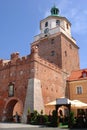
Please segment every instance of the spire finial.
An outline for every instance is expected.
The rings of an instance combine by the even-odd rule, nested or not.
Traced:
[[[51,15],[56,16],[59,14],[59,10],[60,9],[56,8],[55,3],[54,5],[51,9]]]

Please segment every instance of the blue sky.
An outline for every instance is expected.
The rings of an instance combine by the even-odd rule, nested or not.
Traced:
[[[87,68],[87,38],[86,40],[87,34],[87,0],[31,0],[33,1],[27,0],[0,0],[0,59],[10,59],[10,55],[14,52],[19,52],[20,54],[20,56],[25,56],[29,54],[30,54],[30,45],[33,41],[33,37],[39,33],[39,24],[40,20],[50,15],[50,11],[51,7],[55,4],[59,9],[60,11],[60,15],[63,16],[67,17],[70,22],[71,22],[72,26],[72,35],[75,39],[77,43],[77,45],[81,48],[79,49],[80,61],[80,67],[83,68]]]

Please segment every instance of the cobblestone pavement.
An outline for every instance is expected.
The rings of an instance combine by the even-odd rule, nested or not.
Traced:
[[[58,130],[87,130],[87,129],[66,129],[62,128],[64,129],[58,128],[57,127],[55,128],[49,127],[49,128],[42,126],[34,125],[24,124],[10,123],[0,123],[0,130],[44,130],[42,129],[47,130],[55,130],[53,129]]]

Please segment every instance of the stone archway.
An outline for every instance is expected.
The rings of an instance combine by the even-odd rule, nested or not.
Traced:
[[[69,110],[68,106],[63,105],[65,106],[61,105],[58,109],[58,113],[59,115],[58,116],[66,117],[69,116]]]
[[[71,104],[58,104],[54,107],[56,107],[56,112],[58,112],[59,108],[62,106],[66,107],[68,111],[68,119],[69,117],[68,121],[69,119],[68,123],[68,127],[70,127],[70,114],[71,108]],[[58,126],[59,124],[59,118],[58,120]]]
[[[9,99],[6,103],[3,111],[3,114],[2,121],[9,122],[14,122],[13,118],[16,113],[16,112],[20,115],[18,116],[22,116],[23,110],[23,105],[22,101],[21,101],[17,98],[13,98]]]

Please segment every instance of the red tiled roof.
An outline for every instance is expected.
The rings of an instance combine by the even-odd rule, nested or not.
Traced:
[[[72,71],[71,75],[66,79],[69,81],[78,80],[87,79],[87,69],[81,69],[83,70]],[[86,76],[84,77],[83,78],[83,73],[86,73]]]

